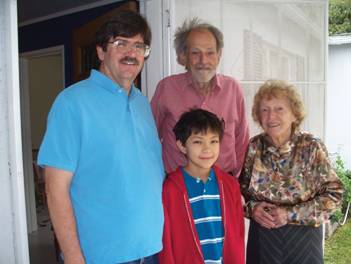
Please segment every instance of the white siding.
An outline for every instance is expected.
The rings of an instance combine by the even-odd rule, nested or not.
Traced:
[[[346,168],[351,169],[351,115],[350,117],[351,88],[351,34],[348,38],[348,43],[337,45],[329,45],[329,60],[327,98],[327,112],[326,142],[330,152],[334,153],[338,152],[346,163]]]

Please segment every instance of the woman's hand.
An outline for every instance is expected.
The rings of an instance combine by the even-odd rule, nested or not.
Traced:
[[[270,215],[274,218],[274,222],[275,226],[273,227],[277,228],[281,227],[287,224],[288,220],[288,215],[287,210],[283,207],[279,207],[277,206],[270,211]]]
[[[258,223],[262,226],[269,229],[277,227],[276,226],[276,218],[271,215],[271,211],[277,208],[276,207],[275,205],[264,202],[261,202],[257,204],[252,209],[252,218]]]

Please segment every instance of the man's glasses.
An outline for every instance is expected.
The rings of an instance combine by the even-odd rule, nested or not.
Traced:
[[[146,57],[149,55],[151,49],[149,48],[151,47],[143,43],[138,42],[136,43],[132,43],[127,40],[121,39],[117,39],[109,43],[108,41],[108,43],[113,45],[117,50],[123,53],[125,53],[131,50],[135,51],[138,55]]]

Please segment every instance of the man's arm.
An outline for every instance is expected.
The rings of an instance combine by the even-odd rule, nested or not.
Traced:
[[[238,96],[239,100],[237,103],[237,108],[238,114],[240,118],[240,121],[236,123],[235,134],[235,141],[236,163],[236,168],[234,168],[233,175],[237,177],[237,179],[240,175],[244,161],[245,157],[245,154],[247,150],[249,139],[249,128],[248,123],[246,118],[245,105],[244,96],[243,98],[242,92],[240,92],[240,96]]]
[[[162,91],[164,90],[163,81],[160,81],[157,86],[154,94],[152,98],[150,103],[153,115],[158,132],[160,138],[162,138],[161,132],[161,128],[163,124],[165,116],[165,114],[162,108],[162,103],[164,99],[163,98],[162,99],[163,95]]]
[[[51,167],[45,167],[45,176],[47,200],[51,219],[60,246],[64,257],[65,264],[84,264],[85,262],[78,238],[75,218],[72,205],[69,191],[73,173]]]

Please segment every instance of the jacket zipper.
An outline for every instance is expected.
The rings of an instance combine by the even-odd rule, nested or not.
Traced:
[[[226,224],[226,220],[225,211],[226,213],[225,201],[224,188],[223,183],[221,180],[220,184],[222,192],[221,195],[222,193],[221,197],[223,201],[223,208],[222,219],[224,232],[223,241],[222,258],[222,264],[224,260],[224,252],[225,244],[226,238],[225,240],[226,234],[226,229],[227,231]]]
[[[203,259],[204,259],[200,246],[198,243],[198,242],[196,238],[195,233],[193,229],[192,221],[192,217],[191,217],[187,202],[186,195],[183,196],[186,209],[190,226],[192,233],[194,241],[197,247],[199,253],[202,258]]]

